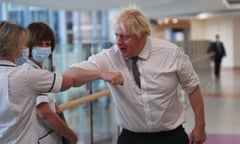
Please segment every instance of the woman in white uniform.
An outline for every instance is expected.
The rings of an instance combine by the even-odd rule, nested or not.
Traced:
[[[56,103],[55,94],[53,93],[45,93],[38,95],[36,100],[37,114],[38,144],[62,144],[62,136],[72,141],[72,139],[77,139],[77,136],[67,125],[57,114],[58,106]],[[43,62],[48,59],[55,47],[55,37],[53,32],[49,26],[44,23],[40,22],[35,22],[30,24],[27,28],[29,32],[29,36],[27,44],[29,48],[24,49],[22,55],[25,56],[29,55],[27,62],[29,64],[35,68],[39,69],[43,69]]]
[[[5,21],[0,23],[0,88],[0,103],[1,107],[0,114],[0,144],[32,144],[37,143],[37,138],[35,126],[36,124],[35,99],[36,95],[43,92],[57,92],[65,90],[71,87],[74,81],[70,78],[59,74],[55,74],[45,70],[38,70],[26,65],[18,66],[17,68],[15,62],[16,58],[21,56],[22,49],[26,47],[28,32],[26,29],[18,25],[14,24]]]
[[[110,73],[112,72],[86,71],[82,76],[85,78],[82,81],[75,83],[75,80],[64,75],[57,74],[44,70],[36,69],[28,65],[24,65],[16,67],[15,59],[21,57],[22,49],[26,48],[27,39],[28,35],[28,31],[24,28],[18,25],[14,24],[4,21],[0,22],[0,107],[1,105],[0,114],[0,144],[37,144],[36,113],[35,105],[36,97],[39,93],[57,92],[66,90],[73,85],[78,86],[87,82],[97,79],[102,79],[113,84],[119,84],[123,82],[123,76],[118,72]],[[72,144],[76,144],[77,140],[75,140]]]

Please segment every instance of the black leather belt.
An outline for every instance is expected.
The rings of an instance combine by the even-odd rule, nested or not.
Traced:
[[[153,132],[133,132],[129,130],[123,128],[122,133],[123,134],[125,134],[135,136],[143,136],[156,135],[160,136],[161,135],[167,135],[172,134],[180,130],[180,132],[183,128],[181,124],[180,126],[179,126],[176,128],[172,130],[167,131]]]

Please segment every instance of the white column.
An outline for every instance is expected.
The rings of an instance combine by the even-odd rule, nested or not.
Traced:
[[[8,20],[9,16],[8,18],[8,12],[7,3],[3,2],[0,2],[1,10],[1,11],[0,15],[2,20]]]

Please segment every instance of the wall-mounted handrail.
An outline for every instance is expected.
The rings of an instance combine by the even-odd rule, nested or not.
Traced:
[[[110,94],[110,90],[109,89],[105,89],[105,90],[97,92],[93,94],[86,96],[83,97],[75,100],[73,100],[64,104],[59,105],[60,111],[63,111],[77,106],[81,104],[87,103],[95,100],[99,98]]]
[[[75,107],[79,105],[93,101],[99,98],[110,94],[110,90],[109,89],[105,89],[105,90],[99,92],[86,96],[83,97],[75,100],[73,100],[64,104],[59,105],[60,109],[60,111],[62,111]],[[195,64],[204,60],[208,59],[214,55],[214,53],[211,53],[207,54],[201,57],[197,58],[193,60],[192,61],[193,64]]]
[[[203,56],[192,60],[192,63],[195,64],[204,60],[208,59],[216,54],[212,52],[212,53],[207,54]]]

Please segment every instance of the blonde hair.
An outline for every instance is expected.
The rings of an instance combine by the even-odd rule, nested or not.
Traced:
[[[116,18],[113,24],[113,27],[117,26],[115,25],[120,25],[121,29],[130,34],[137,35],[135,36],[139,37],[142,35],[150,35],[150,27],[149,22],[147,18],[142,12],[141,10],[136,7],[128,7],[130,8],[125,8]]]
[[[4,21],[0,22],[0,57],[5,57],[9,56],[14,58],[16,57],[19,50],[19,46],[27,35],[28,34],[27,30],[23,27],[19,25],[11,23],[7,21]]]

